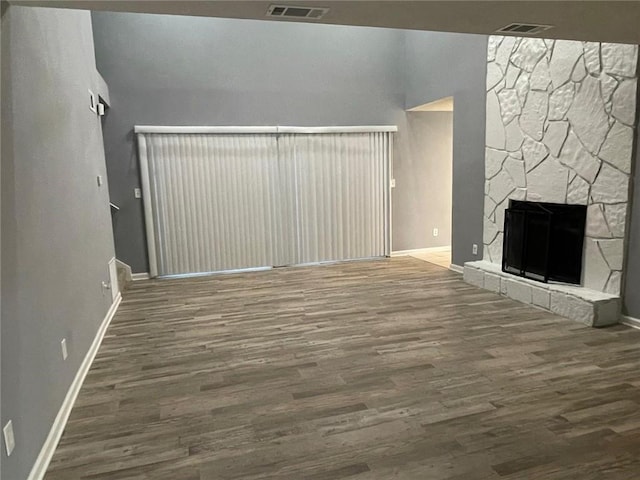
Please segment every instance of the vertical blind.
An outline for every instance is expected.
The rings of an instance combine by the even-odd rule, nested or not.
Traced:
[[[384,256],[389,253],[389,191],[390,133],[386,131],[358,132],[325,131],[309,133],[309,129],[275,132],[257,130],[238,133],[222,131],[166,131],[161,127],[152,127],[150,132],[137,127],[151,276],[200,273]]]
[[[383,133],[339,133],[335,134],[290,134],[282,137],[281,159],[288,164],[290,181],[295,185],[296,221],[298,243],[296,263],[306,263],[383,256],[385,252],[385,167],[388,157],[388,135]]]

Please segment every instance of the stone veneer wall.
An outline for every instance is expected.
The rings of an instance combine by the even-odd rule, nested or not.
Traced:
[[[485,179],[484,259],[500,265],[502,258],[504,212],[510,199],[588,205],[583,271],[583,287],[616,295],[620,295],[630,194],[629,187],[636,116],[638,47],[634,45],[606,44],[570,41],[491,36],[488,45]]]

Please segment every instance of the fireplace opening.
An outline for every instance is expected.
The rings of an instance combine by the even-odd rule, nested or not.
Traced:
[[[587,210],[586,206],[510,200],[509,207],[505,212],[502,271],[543,282],[553,281],[574,284],[581,284],[582,257]]]

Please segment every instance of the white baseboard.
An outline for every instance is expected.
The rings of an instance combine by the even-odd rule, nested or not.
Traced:
[[[146,272],[142,273],[133,273],[132,275],[132,279],[133,281],[146,280],[150,279],[150,274]]]
[[[131,267],[127,264],[117,259],[116,260],[116,264],[119,268],[123,268],[125,270],[126,274],[126,279],[127,281],[131,281],[133,280]]]
[[[450,263],[449,269],[455,272],[462,274],[464,273],[464,269],[463,267],[452,263],[451,265]]]
[[[39,454],[31,470],[27,480],[42,480],[44,476],[64,430],[73,406],[76,400],[81,387],[95,357],[103,339],[106,331],[117,310],[122,298],[120,292],[112,304],[102,322],[90,347],[82,362],[68,391]]]
[[[623,315],[621,317],[620,323],[638,329],[640,329],[640,319],[635,318]]]
[[[409,255],[431,253],[449,251],[451,250],[451,246],[445,246],[441,247],[434,247],[417,249],[396,251],[391,252],[391,257],[405,256]]]

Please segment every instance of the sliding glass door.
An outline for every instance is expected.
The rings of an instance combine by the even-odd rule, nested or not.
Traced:
[[[224,129],[190,130],[186,127],[137,127],[151,271],[152,276],[191,274],[384,256],[388,254],[390,133],[386,131],[341,132],[330,129],[256,129],[229,131]]]
[[[330,261],[385,256],[385,192],[389,151],[389,134],[373,133],[286,134],[281,137],[281,141],[285,142],[280,154],[288,169],[287,176],[295,187],[297,246],[295,263],[301,264]]]

